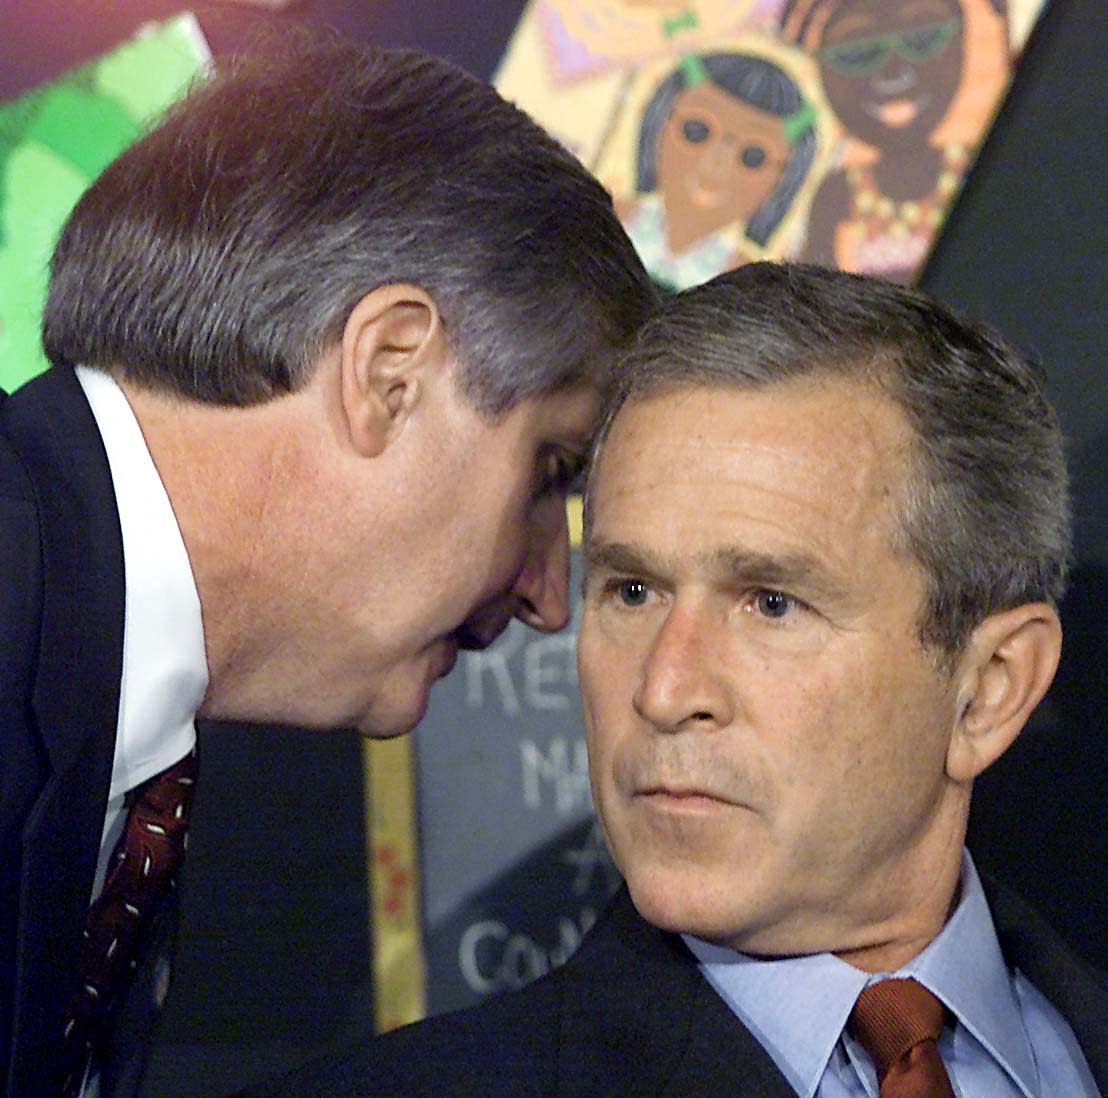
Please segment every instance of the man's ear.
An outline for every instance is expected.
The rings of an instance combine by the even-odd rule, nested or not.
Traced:
[[[970,782],[1010,747],[1052,682],[1060,658],[1062,631],[1057,612],[1046,603],[1030,603],[988,616],[973,632],[956,675],[961,679],[958,716],[947,754],[947,774],[956,781]]]
[[[341,345],[341,403],[353,449],[364,456],[375,457],[400,433],[425,392],[429,372],[444,365],[448,351],[438,308],[430,295],[417,286],[406,284],[385,285],[367,293],[354,307],[345,324]]]

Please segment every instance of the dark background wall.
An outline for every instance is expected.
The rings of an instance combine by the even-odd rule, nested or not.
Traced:
[[[1107,22],[1101,0],[1051,0],[1022,64],[1013,90],[925,271],[922,284],[952,304],[993,323],[1042,358],[1070,440],[1078,536],[1073,588],[1063,607],[1067,646],[1056,686],[1015,749],[980,781],[971,833],[979,862],[1017,884],[1089,956],[1108,968],[1108,814],[1103,806],[1108,783],[1108,435],[1108,213],[1104,177],[1108,164]],[[195,816],[178,969],[149,1079],[149,1093],[186,1096],[224,1092],[373,1024],[360,743],[352,737],[209,725],[200,729],[204,770]],[[491,75],[524,4],[519,0],[314,0],[275,17],[232,5],[193,5],[216,52],[241,44],[257,27],[293,19],[330,25],[356,39],[429,48],[486,77]],[[115,45],[141,23],[182,9],[170,0],[6,0],[0,10],[0,98],[9,97]],[[441,820],[457,820],[468,804],[503,793],[509,816],[520,777],[493,778],[494,750],[445,755],[448,737],[487,737],[493,710],[452,705],[466,690],[447,684],[418,743],[433,796],[422,804],[425,834],[451,836]],[[532,906],[551,865],[592,849],[587,820],[571,817],[563,845],[540,850],[451,911],[428,941],[433,964],[442,974],[439,1004],[451,1005],[466,993],[457,978],[455,937],[495,905]],[[567,782],[575,777],[571,744],[560,757]],[[540,744],[548,777],[554,739]],[[441,772],[453,779],[441,788],[434,783]]]
[[[923,275],[922,285],[938,296],[991,323],[1041,359],[1068,438],[1076,524],[1076,555],[1070,591],[1061,610],[1065,637],[1062,666],[1047,699],[1013,749],[977,783],[971,837],[977,857],[1013,881],[1104,967],[1108,967],[1108,825],[1108,455],[1108,127],[1102,123],[1108,106],[1108,19],[1099,0],[1053,0],[1042,18],[999,117]]]

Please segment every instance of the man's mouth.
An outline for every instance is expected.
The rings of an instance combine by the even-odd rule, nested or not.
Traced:
[[[647,803],[666,810],[692,812],[716,810],[722,807],[736,807],[737,803],[731,798],[707,787],[675,785],[652,785],[635,792],[635,799],[642,799]]]

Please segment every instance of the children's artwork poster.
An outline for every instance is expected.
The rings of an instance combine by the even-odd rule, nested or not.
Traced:
[[[497,74],[496,85],[577,154],[611,191],[623,223],[656,282],[670,289],[684,289],[755,258],[786,258],[817,262],[904,282],[916,279],[1001,100],[1042,0],[530,0]]]
[[[10,390],[47,367],[40,345],[41,313],[46,294],[49,261],[58,232],[79,197],[103,168],[143,131],[144,127],[182,94],[192,80],[205,71],[211,56],[195,18],[187,14],[148,27],[109,53],[0,106],[0,388]]]
[[[670,289],[682,289],[749,261],[796,252],[802,243],[803,211],[808,208],[832,144],[827,112],[814,64],[803,54],[770,37],[752,32],[719,40],[710,48],[649,62],[636,70],[627,82],[622,107],[594,170],[612,192],[623,224],[656,282]]]

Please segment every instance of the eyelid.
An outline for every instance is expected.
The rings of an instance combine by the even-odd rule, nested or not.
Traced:
[[[756,602],[762,595],[775,595],[780,596],[788,600],[791,610],[811,613],[815,612],[814,607],[803,599],[787,590],[779,587],[760,585],[747,588],[739,602],[744,611],[757,612]],[[767,615],[760,615],[768,621],[780,620]]]
[[[592,570],[586,569],[583,586],[586,595],[591,594],[603,600],[617,599],[621,588],[629,584],[640,584],[645,590],[647,595],[656,592],[656,587],[650,580],[640,575],[599,569]],[[622,603],[628,609],[636,608]]]
[[[602,590],[614,593],[631,584],[637,584],[648,590],[652,587],[649,581],[640,576],[614,573],[605,577],[602,582]]]

